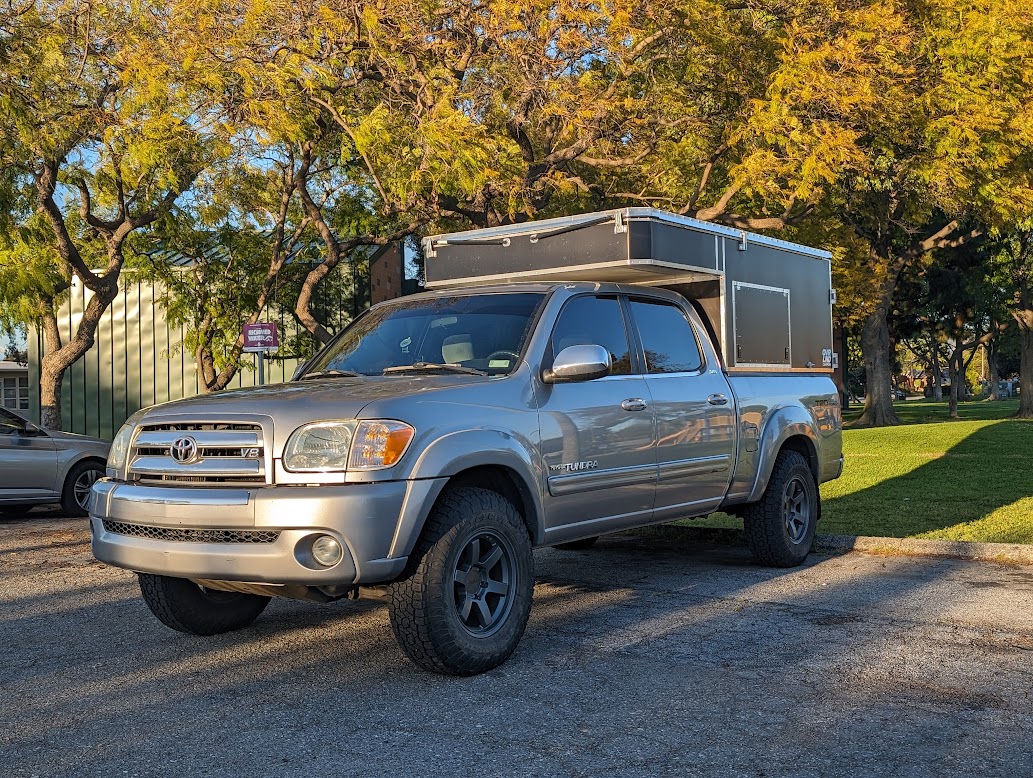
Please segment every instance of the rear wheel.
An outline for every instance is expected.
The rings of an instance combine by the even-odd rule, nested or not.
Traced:
[[[83,517],[88,515],[89,500],[92,487],[97,480],[104,475],[104,464],[94,461],[84,461],[73,466],[66,477],[62,492],[61,503],[62,509],[67,516]]]
[[[253,623],[266,607],[271,598],[253,594],[215,590],[202,587],[187,579],[141,573],[138,577],[143,598],[154,615],[165,625],[178,631],[198,635],[213,635],[241,629]]]
[[[473,675],[498,666],[513,653],[524,631],[533,597],[533,555],[527,530],[515,507],[499,494],[485,489],[465,487],[450,490],[435,507],[416,546],[405,578],[389,586],[389,610],[392,629],[401,647],[413,662],[426,670],[453,675]]]
[[[754,555],[761,564],[778,567],[791,567],[801,564],[809,553],[815,533],[818,514],[818,489],[812,472],[805,458],[798,452],[784,449],[777,457],[770,481],[761,500],[746,507],[743,512],[745,537]]]

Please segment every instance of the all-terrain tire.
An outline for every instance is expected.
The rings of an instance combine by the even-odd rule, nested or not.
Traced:
[[[154,615],[165,625],[175,630],[196,635],[215,635],[240,629],[253,623],[266,607],[271,598],[253,594],[205,589],[187,579],[142,573],[138,573],[139,583],[144,600]]]
[[[743,512],[745,537],[754,557],[762,564],[775,567],[792,567],[801,564],[809,553],[815,533],[818,515],[819,495],[813,474],[804,456],[794,450],[784,450],[779,453],[769,482],[761,500],[746,507]]]
[[[88,509],[89,491],[95,481],[105,473],[105,465],[95,460],[85,460],[73,466],[66,477],[62,490],[61,503],[62,510],[66,516],[83,517],[88,516]]]
[[[567,551],[575,551],[586,550],[594,546],[599,539],[599,536],[594,536],[573,541],[555,544],[554,548]]]
[[[467,676],[487,671],[503,663],[514,651],[524,631],[531,606],[534,581],[532,547],[526,526],[515,507],[498,493],[481,488],[464,487],[447,490],[433,510],[413,551],[404,577],[388,587],[389,616],[394,634],[405,654],[419,667],[443,674]]]

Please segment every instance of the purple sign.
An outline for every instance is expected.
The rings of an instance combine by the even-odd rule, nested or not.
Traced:
[[[243,330],[244,345],[243,352],[261,352],[279,349],[278,327],[277,323],[257,323],[255,324],[245,324]]]

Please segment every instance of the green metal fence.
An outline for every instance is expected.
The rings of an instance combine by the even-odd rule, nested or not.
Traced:
[[[127,284],[105,313],[99,325],[94,346],[64,373],[62,388],[62,428],[67,431],[110,439],[123,421],[140,408],[198,394],[199,388],[193,356],[180,347],[186,334],[185,328],[170,327],[159,304],[160,290],[147,281]],[[74,334],[91,293],[78,283],[59,313],[59,326],[64,343]],[[29,416],[38,422],[40,415],[39,369],[42,350],[42,333],[29,331]],[[296,358],[279,358],[275,354],[265,362],[266,384],[289,380],[300,360]],[[281,344],[287,342],[302,329],[291,316],[281,311],[266,320],[279,322],[281,330]],[[251,386],[257,383],[257,371],[243,370],[238,372],[228,388]],[[336,302],[344,313],[349,314],[352,300]],[[318,303],[323,307],[334,307],[334,301],[323,300]]]

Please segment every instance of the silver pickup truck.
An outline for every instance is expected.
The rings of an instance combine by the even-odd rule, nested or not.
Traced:
[[[842,462],[839,394],[827,373],[804,370],[728,370],[696,305],[671,289],[636,284],[563,280],[450,287],[376,305],[356,320],[287,383],[187,399],[144,410],[130,418],[113,441],[106,476],[94,485],[91,515],[94,555],[104,562],[138,572],[142,594],[153,613],[170,628],[203,635],[238,629],[255,621],[273,595],[327,603],[372,587],[387,595],[392,628],[404,652],[421,668],[466,676],[498,666],[513,652],[525,628],[533,594],[533,546],[587,549],[600,534],[724,510],[742,515],[749,545],[761,564],[795,566],[807,557],[820,513],[818,485],[841,474]]]

